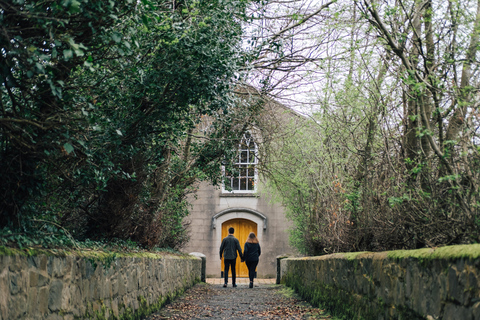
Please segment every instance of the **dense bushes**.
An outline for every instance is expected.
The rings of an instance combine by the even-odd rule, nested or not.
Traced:
[[[303,127],[296,124],[282,134],[282,141],[269,149],[273,161],[261,169],[270,177],[268,189],[277,195],[277,199],[285,204],[288,216],[294,223],[289,240],[303,252],[313,255],[337,252],[364,251],[377,251],[441,246],[447,244],[476,243],[480,240],[480,224],[477,203],[479,194],[463,185],[460,189],[450,187],[438,173],[442,166],[431,156],[429,161],[410,169],[400,154],[385,150],[386,145],[378,143],[372,151],[373,156],[364,174],[360,178],[358,172],[362,154],[348,152],[360,149],[359,142],[340,138],[333,143],[333,139],[343,133],[339,130],[334,133],[325,132],[317,123],[305,119]],[[480,171],[478,153],[471,153],[468,168],[477,175]],[[393,135],[381,139],[387,144],[396,144],[402,137]],[[461,199],[469,204],[466,211],[460,203]]]
[[[248,106],[237,111],[232,107],[240,101],[231,92],[242,75],[238,68],[245,62],[242,53],[240,24],[243,18],[246,3],[234,1],[173,2],[169,1],[33,1],[0,1],[0,66],[0,113],[0,225],[20,234],[31,234],[38,237],[62,231],[77,239],[129,239],[146,246],[181,247],[187,239],[184,222],[188,207],[184,197],[193,189],[195,180],[219,181],[219,164],[230,151],[250,111]],[[211,120],[208,130],[198,131],[197,125],[207,116]]]

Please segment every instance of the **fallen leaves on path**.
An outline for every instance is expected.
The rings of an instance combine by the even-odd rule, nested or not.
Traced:
[[[173,320],[196,319],[309,319],[331,319],[329,315],[325,314],[323,310],[311,307],[309,304],[301,300],[293,294],[286,294],[282,286],[261,286],[253,289],[243,288],[236,289],[206,284],[198,284],[186,291],[185,294],[163,308],[157,313],[147,318],[146,320],[152,320],[169,319]]]

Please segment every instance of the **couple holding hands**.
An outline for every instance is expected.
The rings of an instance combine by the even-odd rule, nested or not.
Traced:
[[[238,239],[234,237],[234,228],[228,228],[229,235],[224,238],[220,247],[220,259],[224,258],[224,287],[227,287],[229,270],[231,265],[232,273],[232,286],[237,288],[236,281],[236,274],[235,265],[236,267],[237,250],[241,258],[241,261],[246,263],[248,270],[250,282],[249,288],[253,288],[253,283],[255,275],[255,269],[258,264],[261,251],[259,242],[254,233],[250,233],[244,247],[243,255]]]

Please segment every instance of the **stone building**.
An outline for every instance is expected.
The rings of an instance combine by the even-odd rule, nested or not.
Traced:
[[[199,252],[205,254],[207,258],[207,277],[223,277],[223,262],[219,257],[219,249],[222,239],[227,236],[229,227],[235,227],[235,236],[240,242],[242,249],[249,233],[254,232],[259,240],[262,252],[257,270],[257,278],[263,278],[276,277],[276,256],[284,254],[294,254],[295,250],[289,245],[288,232],[291,224],[285,216],[283,207],[278,203],[272,202],[270,195],[263,190],[265,178],[257,167],[258,161],[262,159],[262,144],[270,137],[279,136],[278,131],[285,127],[286,122],[301,118],[298,114],[282,105],[268,99],[264,104],[261,113],[243,136],[238,151],[238,158],[235,164],[238,169],[238,175],[232,176],[225,172],[224,168],[220,168],[226,177],[226,184],[230,184],[230,189],[224,185],[217,187],[204,183],[200,185],[195,198],[191,198],[192,209],[189,217],[190,225],[190,241],[184,249],[185,252]],[[237,258],[237,277],[248,277],[248,272],[245,263],[241,263]]]

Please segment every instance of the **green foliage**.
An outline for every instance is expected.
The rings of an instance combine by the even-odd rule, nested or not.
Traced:
[[[65,230],[51,225],[45,224],[41,229],[34,233],[18,232],[13,231],[9,228],[4,228],[0,230],[0,245],[5,246],[11,244],[15,244],[21,249],[28,247],[36,247],[51,248],[62,247],[73,248],[78,244],[70,235],[66,234]]]
[[[248,103],[242,102],[246,107],[238,111],[234,108],[240,101],[232,92],[242,75],[241,68],[245,62],[241,45],[241,24],[247,2],[238,1],[176,2],[174,8],[169,1],[138,2],[119,1],[73,1],[58,3],[54,1],[22,1],[9,4],[0,1],[0,20],[4,29],[0,44],[2,65],[7,66],[0,70],[0,97],[2,108],[0,118],[0,148],[1,170],[0,225],[9,227],[14,233],[28,236],[44,230],[45,220],[48,227],[56,226],[54,242],[61,243],[60,231],[65,232],[68,246],[75,239],[121,239],[134,241],[144,247],[181,247],[188,238],[185,232],[184,217],[189,213],[186,198],[196,180],[220,181],[220,162],[231,153],[234,136],[238,136],[243,128],[242,122],[251,111]],[[210,130],[199,133],[199,124],[209,118]]]
[[[13,248],[17,248],[21,251],[34,252],[37,250],[70,250],[73,252],[79,252],[83,250],[95,251],[107,253],[101,260],[106,269],[116,259],[119,252],[137,253],[141,254],[146,252],[159,253],[180,254],[180,252],[172,247],[154,247],[147,251],[143,246],[129,239],[103,239],[97,240],[85,239],[81,241],[75,239],[63,229],[55,227],[48,227],[46,223],[43,228],[35,229],[29,232],[15,233],[9,228],[4,228],[0,230],[0,246]],[[96,261],[99,257],[91,257],[92,261]],[[179,231],[184,233],[184,230]]]

